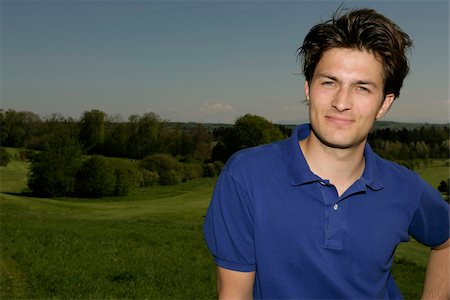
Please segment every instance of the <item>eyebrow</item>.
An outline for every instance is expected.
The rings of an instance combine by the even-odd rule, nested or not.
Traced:
[[[355,84],[364,85],[370,85],[376,87],[377,87],[377,84],[375,82],[366,80],[359,80],[355,82]],[[340,80],[336,77],[332,75],[324,74],[317,74],[318,77],[324,77],[330,79],[334,81],[340,82]]]
[[[365,81],[359,80],[361,81],[357,81],[356,84],[365,85],[370,85],[376,87],[377,87],[377,84],[371,81]]]

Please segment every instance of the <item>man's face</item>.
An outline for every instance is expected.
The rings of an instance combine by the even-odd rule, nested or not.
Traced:
[[[309,111],[310,121],[313,129],[312,134],[323,144],[330,147],[343,149],[352,148],[362,145],[366,140],[375,120],[382,117],[387,111],[395,98],[394,94],[389,94],[384,97],[383,89],[382,64],[371,54],[364,51],[342,48],[335,48],[325,51],[316,67],[311,81],[305,83],[305,94],[309,103]]]

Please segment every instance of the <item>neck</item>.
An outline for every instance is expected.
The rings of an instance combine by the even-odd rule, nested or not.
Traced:
[[[310,136],[299,142],[301,148],[309,167],[313,173],[322,178],[330,181],[336,188],[339,195],[342,195],[356,180],[360,178],[364,170],[365,165],[364,154],[365,141],[356,146],[346,149],[333,148],[325,145],[318,140],[311,131]]]

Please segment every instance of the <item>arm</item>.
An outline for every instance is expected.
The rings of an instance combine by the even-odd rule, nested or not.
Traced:
[[[255,272],[240,272],[217,267],[218,298],[221,300],[227,299],[253,299],[253,288],[255,276]]]
[[[449,280],[450,266],[449,264],[450,240],[447,240],[447,242],[431,250],[426,273],[424,287],[424,291],[422,297],[423,300],[428,299],[450,299],[450,284]]]

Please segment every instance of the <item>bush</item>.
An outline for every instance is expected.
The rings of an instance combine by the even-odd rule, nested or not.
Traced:
[[[203,170],[203,175],[206,177],[212,177],[216,176],[216,171],[215,167],[213,163],[208,163],[204,165]]]
[[[438,187],[438,191],[445,194],[449,195],[450,191],[450,188],[449,183],[450,185],[450,179],[447,179],[447,181],[443,180],[441,180],[439,185]]]
[[[140,185],[141,175],[136,165],[130,162],[124,160],[114,159],[115,160],[109,159],[109,164],[112,165],[115,181],[114,190],[113,195],[118,196],[124,196],[128,194],[130,190],[131,190],[135,187]]]
[[[75,184],[75,176],[82,162],[82,154],[81,147],[76,140],[72,137],[63,134],[61,135],[56,135],[52,138],[50,143],[46,146],[42,152],[33,157],[28,178],[28,185],[34,194],[47,197],[64,196],[69,196],[73,195]]]
[[[222,170],[224,166],[224,163],[221,161],[214,161],[213,163],[217,173],[218,176]]]
[[[78,197],[91,197],[96,198],[113,195],[116,190],[116,185],[117,177],[112,166],[108,163],[107,159],[101,156],[92,156],[83,163],[76,176],[76,183],[75,192]]]
[[[183,165],[184,174],[182,182],[183,181],[186,181],[191,180],[202,177],[203,175],[203,169],[202,164],[198,163],[186,163],[184,164]]]
[[[135,187],[139,186],[142,179],[142,175],[136,164],[128,160],[112,158],[106,158],[102,156],[92,156],[83,163],[76,176],[76,195],[79,197],[89,197],[96,198],[106,196],[125,196]]]
[[[8,164],[11,160],[10,154],[7,152],[5,148],[1,147],[0,150],[0,166],[7,166]]]
[[[182,169],[181,163],[178,162],[172,155],[165,153],[158,153],[160,154],[155,154],[148,156],[144,158],[141,164],[142,167],[150,171],[156,172],[160,174],[162,172],[170,170],[176,170],[178,171]]]
[[[122,196],[127,195],[130,190],[131,189],[133,184],[129,175],[129,174],[128,170],[122,168],[118,168],[114,170],[115,179],[115,183],[113,195],[118,196]]]
[[[144,187],[149,186],[153,186],[159,183],[160,177],[157,172],[153,172],[146,169],[141,169],[141,177],[140,186]]]
[[[176,160],[172,155],[163,153],[155,154],[148,156],[142,161],[141,166],[149,171],[158,173],[159,177],[159,183],[163,185],[167,185],[176,184],[180,182],[184,175],[183,171],[183,167],[181,163]]]
[[[161,185],[173,185],[177,184],[181,182],[181,177],[179,173],[175,170],[171,169],[172,170],[164,171],[160,176],[160,181],[159,181]]]
[[[220,173],[223,168],[224,164],[220,161],[214,161],[213,163],[209,163],[204,165],[203,172],[204,176],[207,177],[214,177],[220,174]]]

